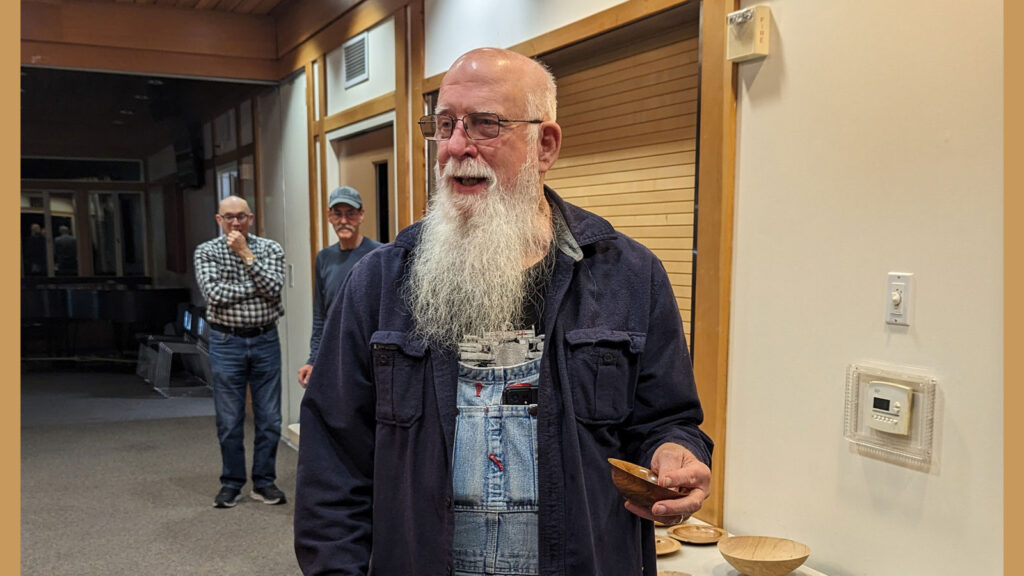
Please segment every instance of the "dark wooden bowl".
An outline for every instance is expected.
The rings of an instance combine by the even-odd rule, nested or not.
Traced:
[[[648,469],[632,463],[610,457],[608,461],[610,465],[613,482],[621,494],[630,502],[650,510],[655,502],[679,498],[685,495],[685,492],[680,492],[657,485],[657,475]]]

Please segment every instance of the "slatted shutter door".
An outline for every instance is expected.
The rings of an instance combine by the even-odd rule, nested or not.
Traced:
[[[673,32],[675,38],[686,38],[651,49],[626,51],[610,60],[606,55],[600,64],[558,77],[558,121],[563,130],[563,146],[558,160],[544,181],[567,201],[607,218],[615,228],[649,247],[663,262],[672,283],[688,340],[692,344],[691,312],[698,97],[698,33],[696,25]]]

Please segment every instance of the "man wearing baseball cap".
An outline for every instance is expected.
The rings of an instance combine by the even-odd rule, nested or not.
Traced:
[[[338,238],[338,243],[326,247],[317,254],[315,265],[315,276],[313,318],[313,327],[310,343],[310,352],[308,360],[298,371],[298,381],[303,387],[307,385],[319,347],[323,331],[324,321],[330,306],[351,269],[365,255],[382,244],[361,234],[360,228],[364,215],[362,199],[358,191],[350,186],[341,186],[331,191],[328,201],[328,221]]]

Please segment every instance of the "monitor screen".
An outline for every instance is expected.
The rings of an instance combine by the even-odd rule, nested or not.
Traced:
[[[198,325],[197,338],[205,342],[208,340],[208,325],[204,317],[200,316],[198,320]]]

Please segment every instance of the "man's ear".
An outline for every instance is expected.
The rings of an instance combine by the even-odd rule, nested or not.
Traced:
[[[538,154],[539,166],[539,172],[542,174],[547,172],[555,162],[559,155],[562,135],[560,126],[554,121],[545,122],[540,125],[540,137]]]

